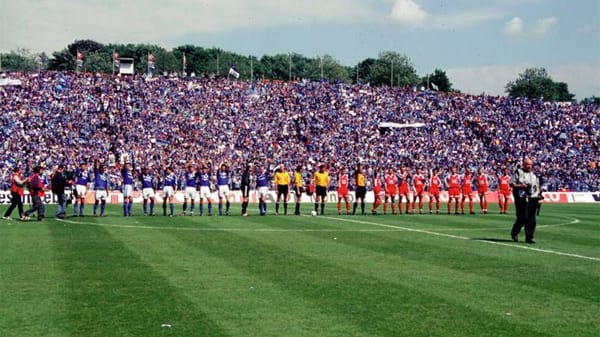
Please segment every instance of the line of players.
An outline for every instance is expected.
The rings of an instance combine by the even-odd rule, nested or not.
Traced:
[[[424,214],[423,197],[429,195],[428,213],[440,214],[440,191],[447,187],[449,199],[447,206],[447,213],[452,215],[452,204],[454,201],[454,214],[465,214],[465,205],[468,200],[469,213],[474,214],[474,192],[479,194],[481,212],[485,215],[488,211],[487,195],[490,178],[481,168],[475,177],[468,168],[460,175],[456,167],[451,167],[448,175],[443,180],[439,169],[432,169],[427,176],[418,167],[411,173],[409,167],[401,167],[399,174],[391,167],[386,171],[373,169],[370,184],[375,198],[370,212],[375,215],[383,203],[383,215],[391,208],[391,214]],[[314,212],[323,214],[331,181],[326,164],[321,165],[309,180],[300,164],[291,175],[282,164],[275,170],[273,178],[264,165],[260,165],[258,171],[254,172],[254,166],[249,163],[241,174],[242,204],[242,215],[247,216],[249,196],[251,184],[255,187],[259,202],[259,215],[267,214],[267,196],[272,186],[276,188],[277,196],[274,215],[278,215],[283,201],[283,214],[288,214],[288,202],[291,188],[296,196],[295,214],[300,215],[300,202],[302,193],[315,194]],[[229,188],[232,174],[226,164],[221,164],[212,176],[211,164],[186,164],[182,180],[184,199],[181,215],[194,215],[197,198],[200,215],[204,215],[205,202],[207,207],[207,215],[213,215],[211,194],[215,185],[218,193],[218,215],[230,215]],[[103,216],[108,195],[108,174],[104,165],[95,162],[93,170],[88,169],[87,164],[83,163],[75,170],[73,183],[74,187],[73,215],[84,216],[85,196],[91,185],[95,194],[94,214]],[[180,184],[173,167],[165,167],[163,177],[157,177],[153,171],[144,166],[138,175],[142,198],[144,215],[155,215],[155,191],[162,185],[163,197],[163,215],[174,216],[174,196]],[[367,179],[363,166],[358,164],[351,177],[344,166],[337,169],[338,214],[342,215],[342,202],[345,202],[345,214],[356,214],[360,204],[360,214],[365,214],[365,198],[367,187]],[[124,216],[131,216],[135,175],[132,165],[127,162],[121,170]],[[506,214],[511,191],[509,170],[505,169],[503,174],[497,177],[500,213]],[[349,192],[352,186],[355,191],[355,198],[351,212]]]

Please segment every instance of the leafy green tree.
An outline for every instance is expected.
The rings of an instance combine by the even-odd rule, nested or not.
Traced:
[[[1,54],[2,70],[7,71],[30,71],[35,70],[36,66],[35,61],[35,56],[27,49],[23,48],[19,48],[6,54]]]
[[[353,69],[353,73],[352,75],[353,79],[353,83],[363,83],[368,82],[369,76],[371,69],[377,60],[373,58],[367,58],[356,65]]]
[[[433,73],[429,74],[422,78],[421,85],[429,88],[435,90],[444,92],[448,92],[453,91],[452,84],[448,78],[446,72],[440,69],[435,69]]]
[[[567,84],[563,82],[557,82],[553,81],[544,68],[528,68],[514,81],[509,82],[506,86],[505,89],[509,96],[515,97],[540,98],[547,101],[572,101],[574,96],[573,94],[569,93]]]
[[[66,47],[64,50],[58,51],[53,52],[52,56],[48,63],[48,70],[61,71],[75,70],[76,61],[75,59],[75,55],[71,54]]]
[[[89,53],[86,57],[84,61],[83,69],[87,72],[100,73],[109,73],[113,71],[111,70],[112,64],[112,58],[106,57],[106,54],[96,52],[92,53]]]
[[[594,96],[586,98],[582,100],[581,99],[581,104],[600,104],[600,97]]]
[[[414,66],[408,57],[392,51],[387,51],[380,53],[378,59],[370,67],[368,75],[366,77],[366,81],[372,84],[377,85],[403,86],[420,83],[420,79],[416,72]]]

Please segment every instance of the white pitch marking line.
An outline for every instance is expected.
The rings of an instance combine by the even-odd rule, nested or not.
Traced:
[[[218,232],[296,232],[397,232],[402,230],[400,229],[333,229],[317,228],[313,229],[307,228],[288,229],[276,228],[207,228],[185,227],[154,226],[134,225],[108,224],[85,222],[80,222],[63,219],[57,219],[58,221],[72,224],[114,228],[137,229],[166,230],[191,231]],[[142,222],[134,220],[137,224]]]
[[[324,217],[329,219],[362,224],[366,224],[389,228],[393,228],[405,231],[414,232],[437,236],[463,240],[472,240],[472,239],[468,237],[436,232],[427,230],[411,228],[371,222],[357,220],[328,217]],[[527,250],[545,253],[557,255],[577,258],[595,261],[600,261],[600,258],[586,256],[577,254],[567,253],[551,250],[536,248],[532,247],[499,242],[483,240],[474,240],[475,241],[492,244]]]

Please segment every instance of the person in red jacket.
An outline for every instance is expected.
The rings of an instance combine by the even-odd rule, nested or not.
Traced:
[[[33,174],[29,178],[30,192],[32,200],[32,207],[28,210],[24,212],[24,218],[21,219],[25,220],[28,219],[30,215],[37,212],[37,220],[39,221],[43,220],[44,216],[44,209],[42,199],[45,195],[44,184],[42,180],[41,175],[43,172],[43,167],[39,166],[36,166],[33,171]]]
[[[11,195],[11,202],[9,207],[4,214],[3,219],[6,220],[11,220],[10,216],[12,212],[16,208],[18,208],[19,218],[23,219],[23,206],[22,199],[24,192],[24,185],[27,181],[27,179],[23,179],[20,167],[15,167],[11,175],[10,180],[11,185],[10,189]]]

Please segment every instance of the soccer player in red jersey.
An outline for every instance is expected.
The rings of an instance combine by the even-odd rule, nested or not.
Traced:
[[[372,213],[373,215],[377,214],[376,210],[382,202],[382,199],[384,195],[383,186],[382,178],[381,180],[382,175],[377,169],[374,173],[373,189],[374,197],[374,201],[372,209]]]
[[[402,205],[403,197],[406,201],[406,208],[405,213],[409,215],[410,207],[409,190],[409,186],[408,181],[410,177],[409,172],[407,167],[402,167],[401,172],[399,176],[398,190],[398,194],[399,198],[398,205],[399,214],[403,213],[402,212]]]
[[[429,213],[432,214],[433,212],[433,204],[434,198],[436,203],[436,214],[440,214],[440,192],[441,180],[438,174],[438,168],[435,168],[432,170],[432,174],[429,180]]]
[[[455,209],[454,214],[460,214],[458,213],[460,194],[460,177],[457,171],[456,167],[451,167],[451,174],[447,178],[446,185],[447,183],[449,196],[448,205],[448,214],[451,214],[452,203],[453,198],[455,202]]]
[[[350,209],[349,190],[348,186],[349,178],[347,173],[345,167],[341,166],[339,170],[338,179],[338,202],[337,206],[338,210],[338,214],[341,215],[342,213],[342,198],[345,202],[346,210],[346,214],[349,215],[350,213]]]
[[[396,214],[395,197],[397,193],[397,188],[398,180],[391,167],[385,177],[385,191],[384,210],[384,214],[387,214],[388,204],[388,199],[391,205],[392,214]]]
[[[488,176],[487,176],[482,168],[481,167],[478,171],[477,182],[477,187],[478,193],[480,200],[480,207],[483,214],[487,214],[488,210],[488,202],[486,196],[487,191],[488,193]]]
[[[412,178],[414,194],[413,193],[412,208],[412,213],[415,213],[416,200],[418,199],[419,201],[418,205],[419,209],[419,214],[423,214],[423,205],[422,198],[424,193],[425,181],[426,181],[425,176],[421,174],[420,168],[417,168]]]
[[[504,174],[499,176],[498,179],[499,186],[498,189],[498,197],[500,210],[500,214],[506,214],[507,212],[509,201],[509,197],[511,193],[511,188],[510,186],[511,182],[511,178],[509,168],[504,168]]]
[[[464,214],[465,201],[468,197],[469,201],[469,206],[470,214],[474,214],[473,191],[472,185],[473,177],[470,170],[466,168],[461,180],[461,189],[462,193],[461,206],[461,213]]]

